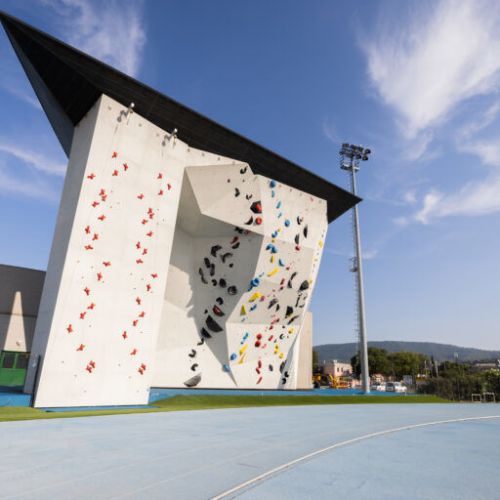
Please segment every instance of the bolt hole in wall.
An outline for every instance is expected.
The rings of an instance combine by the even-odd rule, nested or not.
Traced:
[[[0,354],[0,386],[9,387],[17,387],[23,386],[25,380],[29,357],[29,353],[9,351],[2,351]]]

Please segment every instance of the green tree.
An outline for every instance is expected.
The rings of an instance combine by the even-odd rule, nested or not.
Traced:
[[[389,359],[391,366],[392,375],[397,378],[401,378],[406,375],[410,375],[414,377],[418,374],[423,372],[425,369],[426,362],[428,363],[429,359],[428,357],[419,353],[411,352],[398,352],[389,354]]]
[[[313,349],[312,354],[312,367],[313,373],[317,372],[319,368],[319,355],[317,351]]]
[[[389,358],[388,352],[384,349],[379,348],[375,347],[368,347],[368,360],[369,370],[370,374],[380,373],[381,374],[386,375],[390,374],[391,370],[391,364]],[[361,372],[361,369],[359,357],[359,353],[351,358],[351,365],[355,374],[359,376]]]

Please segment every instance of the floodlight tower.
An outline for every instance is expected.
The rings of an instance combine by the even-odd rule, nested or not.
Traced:
[[[351,271],[356,273],[359,343],[360,347],[359,352],[361,367],[362,388],[365,394],[370,392],[367,342],[364,299],[362,261],[360,235],[358,209],[357,204],[352,208],[353,212],[353,223],[354,243],[356,254],[352,261]],[[340,168],[350,173],[351,189],[352,194],[356,196],[356,172],[359,171],[359,162],[368,160],[371,150],[363,147],[346,143],[343,143],[340,152]]]

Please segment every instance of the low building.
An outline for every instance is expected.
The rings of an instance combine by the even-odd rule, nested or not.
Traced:
[[[330,361],[326,361],[323,366],[323,373],[326,375],[331,375],[334,377],[344,377],[351,376],[353,372],[352,367],[350,363],[343,362],[336,360],[332,360]]]

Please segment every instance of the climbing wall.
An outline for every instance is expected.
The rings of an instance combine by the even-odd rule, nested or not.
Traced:
[[[161,387],[276,388],[294,389],[297,385],[299,336],[317,274],[327,227],[326,202],[268,178],[253,174],[248,164],[221,164],[201,167],[189,166],[185,171],[157,348],[153,385]]]
[[[192,150],[188,146],[106,96],[102,96],[76,128],[40,309],[25,390],[31,392],[38,372],[35,407],[137,404],[147,403],[152,379],[154,360],[182,182],[186,165],[202,165],[231,160]]]

